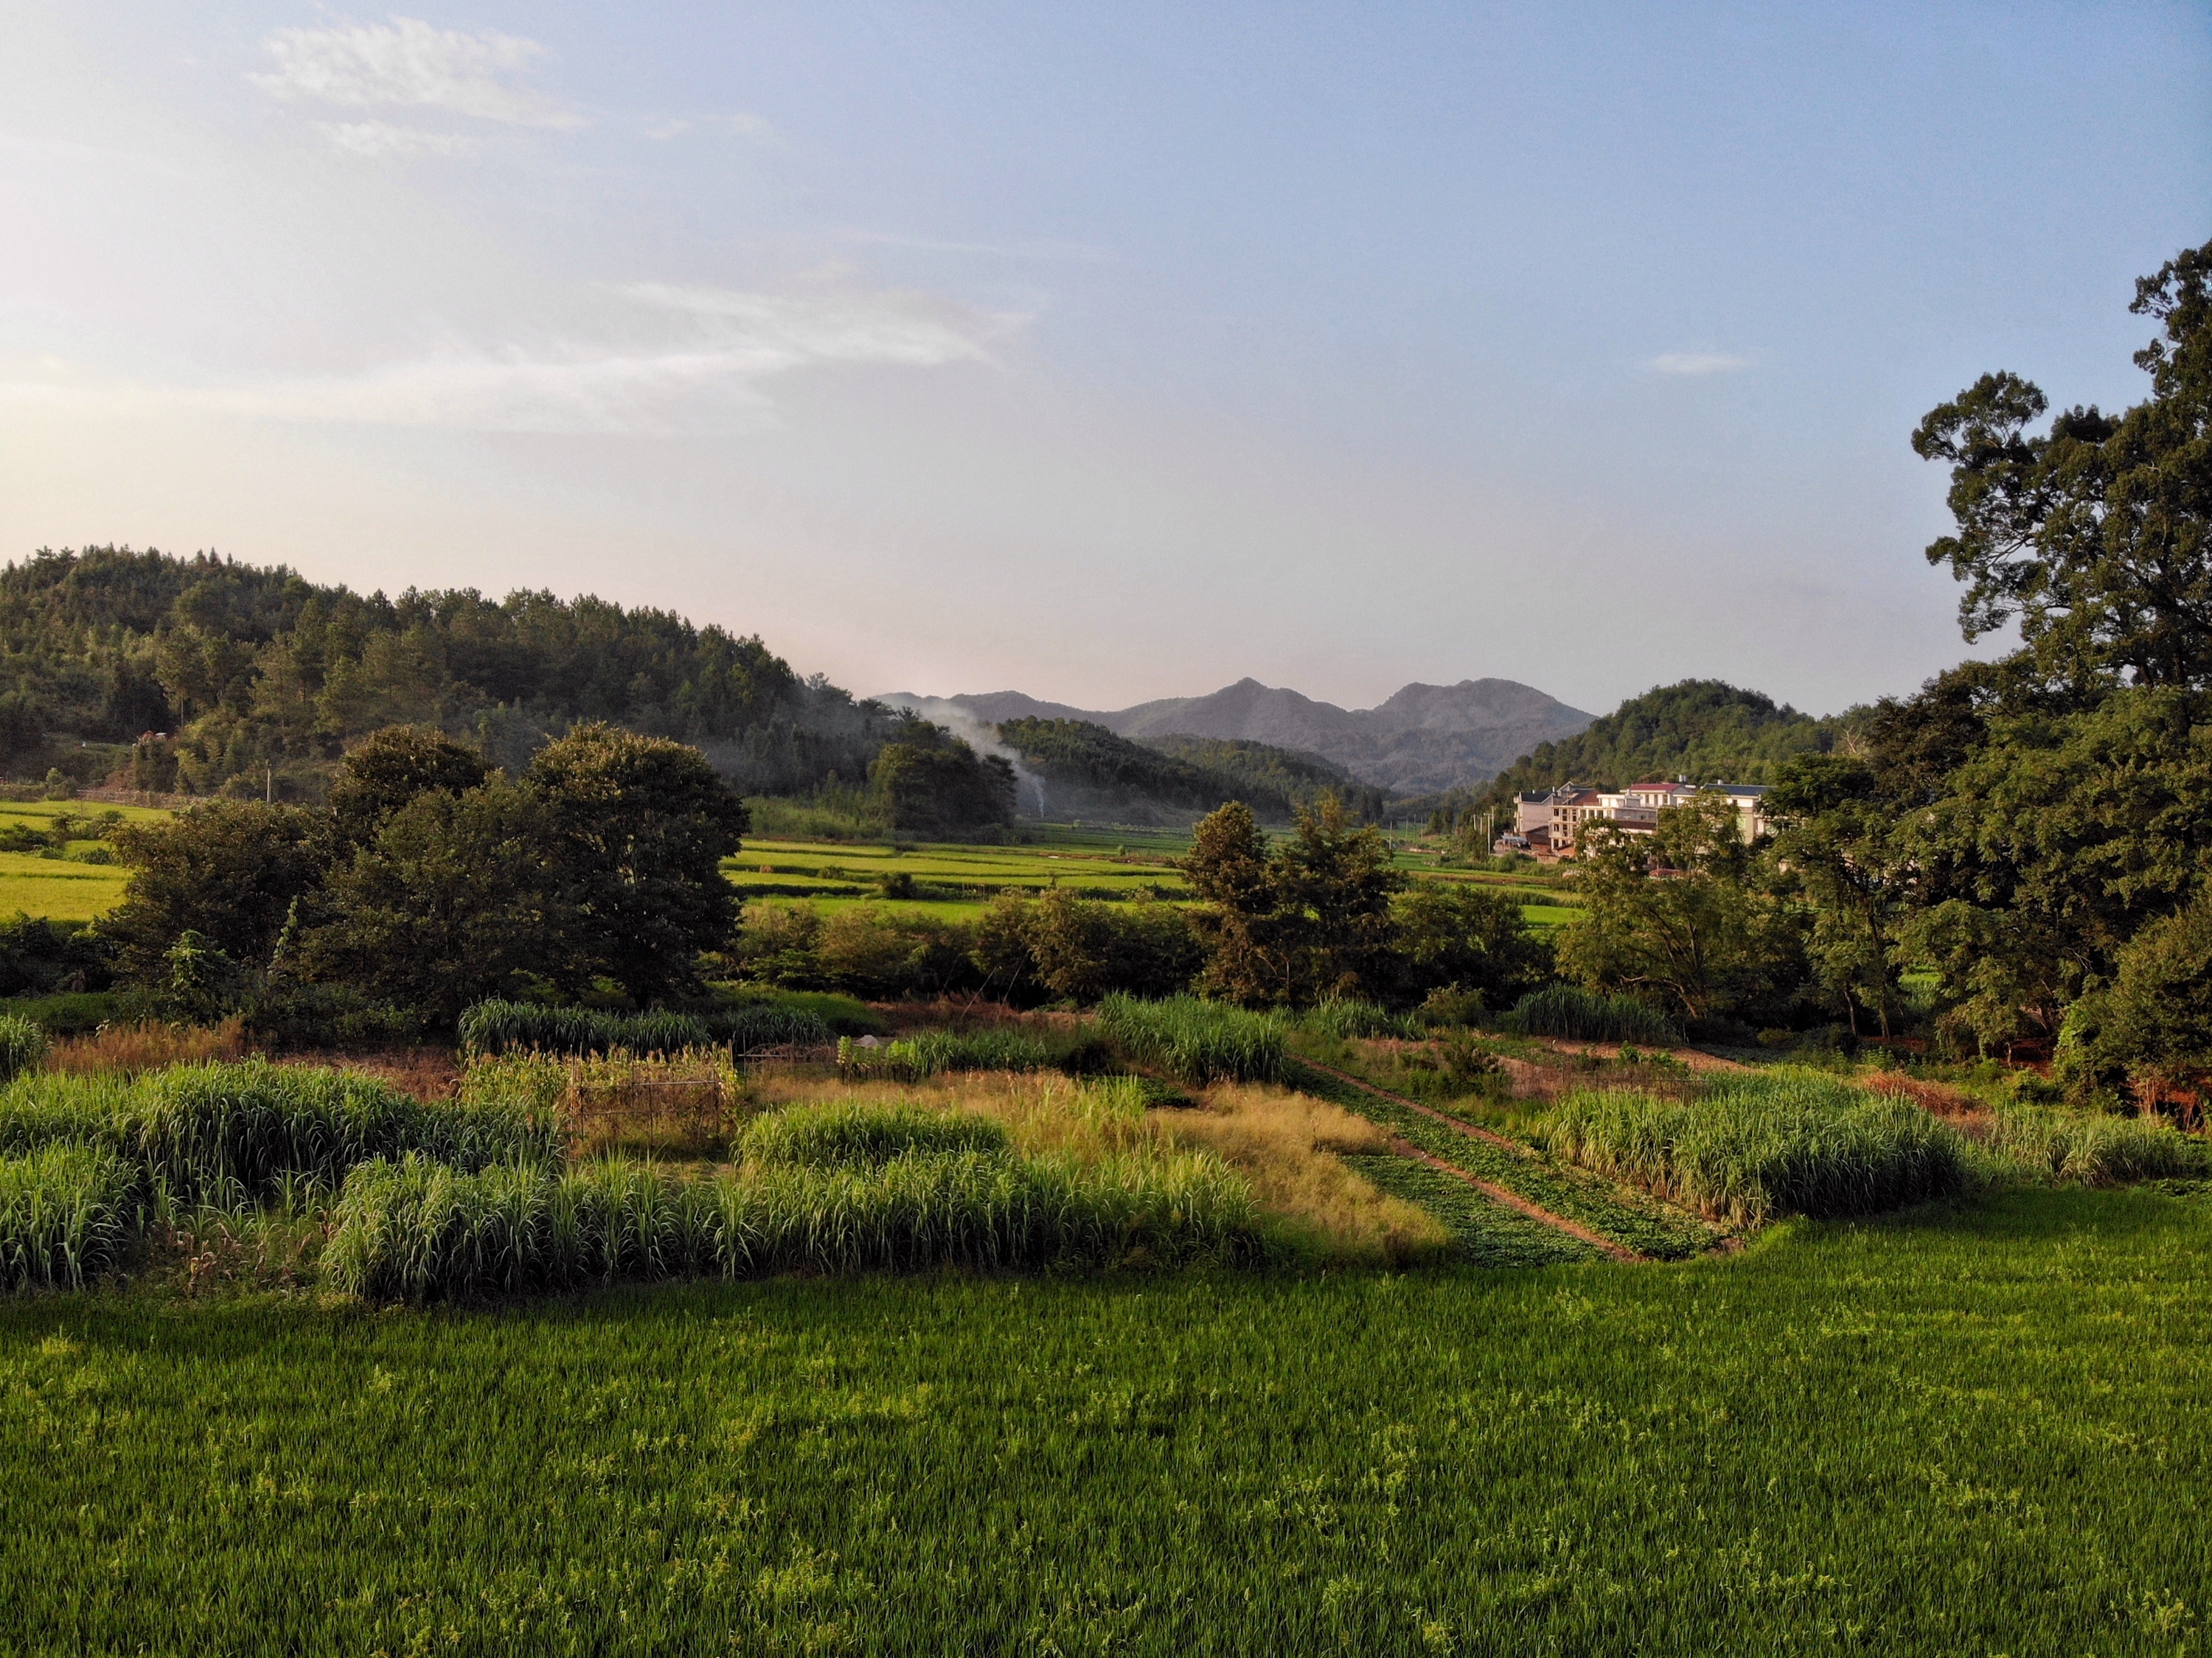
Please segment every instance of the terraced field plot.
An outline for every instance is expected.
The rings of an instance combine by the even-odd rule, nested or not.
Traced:
[[[921,888],[968,902],[981,902],[1003,891],[1034,895],[1059,887],[1099,897],[1133,896],[1139,891],[1171,898],[1183,894],[1182,879],[1164,853],[1045,845],[990,847],[936,843],[902,850],[889,845],[748,841],[739,854],[724,864],[725,872],[741,892],[763,896],[840,897],[879,896],[883,882],[903,875]]]
[[[1188,835],[1042,826],[1024,830],[1038,837],[1030,844],[1000,847],[930,842],[902,849],[881,843],[751,840],[723,867],[730,881],[749,897],[809,899],[830,912],[860,902],[886,902],[896,914],[925,914],[953,920],[973,914],[969,907],[1005,892],[1032,896],[1058,887],[1092,898],[1128,897],[1142,892],[1171,902],[1187,902],[1187,890],[1172,861],[1188,849]],[[1559,901],[1563,895],[1551,884],[1482,872],[1437,871],[1432,860],[1401,855],[1393,862],[1413,878],[1475,884],[1523,900],[1522,915],[1533,926],[1554,927],[1573,920],[1580,911]],[[915,898],[886,899],[881,888],[886,878],[907,875],[925,892]]]

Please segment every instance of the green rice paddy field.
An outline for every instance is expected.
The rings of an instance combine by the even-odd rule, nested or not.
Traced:
[[[89,920],[119,902],[130,872],[120,865],[88,864],[76,860],[101,845],[96,839],[72,839],[64,856],[46,857],[39,853],[0,851],[0,917],[17,914],[66,920]],[[43,835],[49,833],[54,818],[64,814],[82,821],[112,811],[127,821],[167,815],[156,810],[82,801],[59,802],[0,802],[0,834],[15,825]]]
[[[970,920],[1000,891],[1031,896],[1061,886],[1090,898],[1129,898],[1141,892],[1171,902],[1182,901],[1186,890],[1173,862],[1188,847],[1188,835],[1158,831],[1096,829],[1047,825],[1030,827],[1030,842],[1009,846],[923,845],[751,840],[723,866],[729,879],[749,898],[808,900],[829,913],[862,903],[882,903],[890,913]],[[100,842],[72,841],[66,859],[0,850],[0,917],[15,913],[68,921],[93,920],[120,902],[130,871],[123,866],[77,861]],[[1479,881],[1533,900],[1522,911],[1532,926],[1559,926],[1577,913],[1559,902],[1546,878],[1435,872],[1431,859],[1401,856],[1401,867],[1434,878]],[[65,812],[83,819],[115,809],[127,819],[164,815],[150,809],[75,802],[0,803],[0,830],[16,820],[44,834],[53,816]],[[885,898],[880,884],[898,874],[912,878],[918,891],[914,898]]]
[[[1089,898],[1127,898],[1143,893],[1173,902],[1185,897],[1185,887],[1173,861],[1188,847],[1188,836],[1158,832],[1085,830],[1048,826],[1029,830],[1036,838],[1026,845],[981,846],[751,841],[723,867],[731,881],[750,897],[807,899],[830,911],[863,902],[884,902],[892,913],[928,913],[948,920],[975,916],[977,906],[1002,892],[1034,896],[1059,886]],[[1559,926],[1578,913],[1560,902],[1555,878],[1437,872],[1431,859],[1401,856],[1399,866],[1421,878],[1480,883],[1524,898],[1523,915],[1533,926]],[[901,874],[912,878],[919,892],[914,899],[884,900],[881,884]]]
[[[2185,1195],[2025,1188],[1872,1224],[1781,1226],[1741,1256],[1674,1266],[1006,1280],[959,1278],[691,1285],[425,1313],[266,1296],[198,1300],[144,1291],[10,1298],[0,1311],[0,1645],[13,1653],[1091,1652],[2119,1654],[2201,1652],[2212,1575],[2210,1200]]]

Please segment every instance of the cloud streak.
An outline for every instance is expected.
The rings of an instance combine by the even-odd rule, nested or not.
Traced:
[[[625,305],[626,340],[574,339],[525,349],[450,342],[435,351],[349,375],[323,375],[233,386],[86,384],[64,375],[0,384],[0,398],[129,414],[179,410],[286,421],[533,433],[676,434],[771,424],[775,417],[768,382],[811,367],[842,364],[925,368],[963,361],[989,363],[989,343],[1021,325],[1022,319],[976,312],[927,295],[822,284],[786,295],[647,283],[611,290]]]
[[[1698,377],[1738,371],[1749,366],[1749,359],[1740,355],[1714,351],[1674,351],[1662,354],[1649,360],[1646,366],[1654,372],[1669,375]]]
[[[336,145],[365,156],[376,157],[395,155],[463,155],[474,150],[476,143],[467,136],[390,125],[379,119],[358,123],[319,124],[320,131]]]
[[[580,118],[537,91],[514,82],[544,55],[544,47],[529,39],[488,31],[475,33],[440,29],[419,19],[395,17],[386,23],[277,30],[263,42],[276,65],[270,73],[248,76],[252,82],[277,99],[360,108],[404,107],[440,110],[485,121],[526,127],[562,128],[581,125]]]

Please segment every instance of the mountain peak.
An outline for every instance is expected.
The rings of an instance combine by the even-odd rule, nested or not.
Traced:
[[[1089,711],[1007,691],[932,699],[890,693],[880,700],[902,707],[949,702],[988,724],[1023,717],[1085,720],[1129,738],[1186,736],[1249,740],[1322,756],[1361,780],[1404,793],[1427,793],[1481,783],[1541,743],[1572,735],[1590,724],[1593,717],[1519,682],[1496,678],[1467,679],[1449,686],[1410,683],[1373,709],[1350,710],[1246,677],[1206,696],[1163,699],[1115,711]]]

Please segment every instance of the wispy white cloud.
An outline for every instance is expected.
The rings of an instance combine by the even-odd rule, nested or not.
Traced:
[[[354,107],[390,106],[433,108],[488,121],[534,127],[570,127],[580,125],[580,118],[538,92],[514,82],[544,54],[544,47],[529,39],[488,31],[475,33],[440,29],[422,20],[395,16],[386,23],[276,30],[263,42],[276,64],[272,72],[248,77],[275,97]]]
[[[766,119],[752,114],[738,112],[722,114],[670,117],[657,120],[645,128],[643,137],[654,141],[669,141],[696,132],[731,134],[747,138],[766,138],[775,137],[775,129]]]
[[[1674,351],[1662,354],[1649,360],[1647,367],[1656,372],[1667,374],[1697,377],[1737,371],[1748,367],[1750,360],[1743,356],[1716,351]]]
[[[357,123],[318,124],[323,134],[339,147],[371,158],[395,155],[462,155],[475,149],[474,140],[465,135],[393,125],[377,119]]]
[[[989,342],[1021,325],[1022,319],[976,312],[923,294],[862,290],[839,280],[821,280],[780,295],[651,283],[621,288],[624,340],[573,339],[529,348],[449,341],[433,352],[352,374],[223,386],[98,383],[58,373],[0,380],[0,398],[100,409],[123,414],[187,410],[279,420],[520,432],[672,434],[769,424],[775,416],[767,382],[815,366],[866,364],[922,368],[961,361],[989,362]]]

